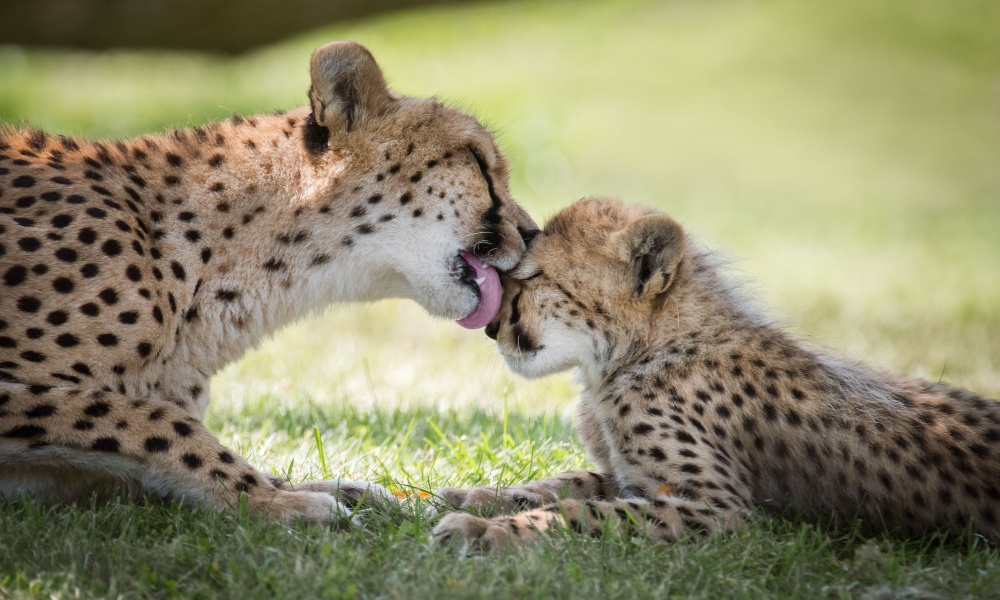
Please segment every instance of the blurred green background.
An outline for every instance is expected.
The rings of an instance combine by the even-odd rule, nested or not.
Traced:
[[[418,8],[333,24],[236,57],[165,51],[84,52],[0,46],[0,122],[35,125],[61,134],[118,138],[306,103],[309,52],[330,39],[354,39],[371,47],[397,91],[436,97],[480,116],[512,159],[514,195],[540,223],[578,196],[604,193],[663,208],[719,253],[774,316],[805,339],[883,366],[1000,397],[1000,8],[998,0],[731,0],[602,1],[491,2]],[[430,523],[417,513],[377,518],[369,529],[288,528],[162,506],[135,504],[53,510],[0,504],[0,597],[442,597],[536,598],[735,597],[996,597],[997,549],[861,540],[786,522],[670,547],[578,541],[494,560],[457,560],[449,552],[427,550]],[[568,374],[528,383],[508,373],[486,336],[428,317],[411,302],[382,302],[373,306],[339,306],[282,331],[214,378],[208,426],[264,471],[299,480],[345,476],[405,489],[457,485],[511,484],[588,464],[568,419],[576,389]]]
[[[994,0],[760,0],[509,2],[423,8],[331,25],[234,58],[184,52],[72,52],[0,46],[0,120],[70,135],[118,138],[306,103],[309,51],[331,39],[355,39],[372,49],[395,89],[411,95],[433,95],[480,117],[494,132],[513,163],[512,192],[540,223],[575,197],[606,193],[665,209],[721,254],[777,317],[808,340],[890,368],[933,379],[943,379],[1000,397],[1000,4]],[[529,384],[508,375],[484,335],[431,319],[409,303],[387,302],[371,307],[342,307],[282,332],[218,378],[213,391],[220,407],[258,398],[302,395],[317,402],[481,408],[494,413],[504,401],[527,413],[565,410],[575,391],[567,375]]]

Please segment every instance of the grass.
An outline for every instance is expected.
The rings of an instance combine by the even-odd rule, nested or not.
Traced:
[[[305,103],[308,52],[327,39],[352,38],[371,46],[397,90],[440,97],[476,113],[495,129],[514,166],[513,192],[540,222],[578,195],[605,193],[662,207],[729,256],[734,270],[801,336],[886,367],[1000,396],[1000,168],[1000,114],[997,110],[1000,52],[1000,5],[990,0],[700,1],[570,2],[566,0],[425,9],[322,29],[233,60],[178,53],[85,54],[0,47],[0,121],[31,123],[59,133],[117,137]],[[748,597],[867,598],[1000,597],[999,551],[970,542],[902,541],[788,521],[763,521],[744,532],[656,548],[635,540],[559,540],[520,554],[482,559],[431,548],[426,535],[432,525],[417,509],[374,514],[367,530],[290,529],[246,518],[190,512],[156,503],[53,509],[24,505],[0,506],[0,598],[81,597]],[[575,388],[567,375],[527,383],[508,374],[485,337],[427,317],[414,305],[387,301],[370,307],[340,307],[287,329],[215,377],[208,426],[265,470],[301,480],[331,475],[368,479],[399,488],[512,483],[588,464],[570,425]]]

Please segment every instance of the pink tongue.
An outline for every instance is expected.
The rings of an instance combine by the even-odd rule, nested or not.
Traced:
[[[500,307],[502,296],[502,290],[498,273],[493,267],[486,265],[470,252],[462,252],[460,255],[463,260],[474,269],[477,277],[486,279],[479,287],[480,299],[479,305],[472,313],[457,321],[460,326],[470,329],[476,329],[484,327],[490,323],[496,315]]]

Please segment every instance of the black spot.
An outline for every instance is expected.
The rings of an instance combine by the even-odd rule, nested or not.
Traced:
[[[41,306],[41,302],[36,298],[28,296],[24,296],[19,298],[17,303],[17,307],[21,312],[34,313],[38,311]]]
[[[4,273],[3,278],[5,284],[10,287],[18,285],[24,282],[27,276],[27,269],[20,265],[15,265],[10,268]]]
[[[91,417],[103,417],[110,413],[111,407],[109,403],[102,401],[96,401],[84,409],[84,414]],[[90,374],[89,369],[86,369],[86,374]],[[74,365],[74,369],[76,370],[77,365]],[[84,371],[77,371],[82,373]]]
[[[271,258],[262,265],[266,270],[273,271],[278,271],[286,268],[286,263],[283,261],[275,258]]]
[[[12,428],[5,433],[4,432],[3,437],[20,438],[32,438],[39,437],[45,434],[46,430],[41,427],[33,425],[23,425]]]
[[[119,299],[117,292],[111,288],[106,288],[98,294],[99,298],[108,305],[113,305],[117,303]]]
[[[639,423],[633,427],[633,432],[637,435],[646,435],[652,432],[655,428],[651,425],[646,423]]]
[[[97,336],[97,340],[101,345],[106,347],[117,346],[118,342],[118,338],[113,334],[109,333],[105,333]]]
[[[55,341],[59,346],[67,348],[75,346],[79,344],[79,339],[74,335],[69,333],[65,333],[57,337]]]
[[[122,252],[122,248],[119,242],[113,239],[109,239],[101,246],[102,252],[106,255],[110,257],[117,256]]]
[[[61,215],[57,215],[52,218],[50,222],[51,222],[52,226],[59,228],[64,228],[71,224],[73,220],[73,216],[63,214]]]
[[[220,460],[224,463],[231,464],[235,462],[235,460],[231,453],[227,451],[221,451],[218,456]]]
[[[85,420],[79,420],[74,423],[73,428],[81,431],[85,431],[93,429],[94,425],[93,421]]]
[[[36,238],[30,237],[26,237],[18,240],[17,245],[24,251],[29,252],[33,252],[38,250],[41,246],[41,242]]]
[[[238,298],[240,294],[239,291],[233,290],[224,290],[218,290],[215,295],[217,299],[226,302],[231,302]]]
[[[57,250],[55,253],[56,258],[64,262],[75,262],[78,256],[76,251],[70,248],[65,248],[65,247]]]
[[[683,443],[690,444],[695,444],[696,442],[694,438],[691,435],[684,431],[676,431],[676,437],[678,441]]]
[[[79,362],[72,365],[71,368],[76,372],[80,374],[88,376],[93,376],[89,368],[86,364],[80,363]]]
[[[115,438],[107,437],[102,437],[95,440],[92,446],[92,450],[106,452],[116,453],[120,451],[120,443]]]
[[[22,175],[14,179],[11,183],[11,187],[22,188],[28,188],[34,186],[36,182],[34,178],[26,175]]]
[[[152,344],[148,342],[142,342],[137,345],[137,352],[139,356],[143,358],[148,357],[152,350]]]
[[[152,453],[163,453],[168,451],[170,447],[170,442],[166,438],[156,436],[145,439],[144,446],[147,452]]]
[[[49,404],[41,404],[25,412],[24,416],[28,418],[45,418],[51,416],[57,412],[56,406]]]
[[[138,321],[139,314],[135,311],[126,311],[119,314],[118,317],[119,322],[129,325],[134,324]]]
[[[194,454],[190,453],[186,453],[181,456],[183,462],[188,468],[193,470],[201,467],[203,463],[202,459],[198,456]]]
[[[184,281],[186,277],[185,271],[182,265],[175,261],[172,261],[170,266],[172,271],[175,278],[181,281]]]
[[[40,363],[45,361],[47,357],[43,354],[39,352],[33,351],[25,351],[19,355],[25,360],[36,363]]]
[[[192,428],[187,424],[181,421],[176,421],[172,424],[175,431],[178,435],[182,437],[186,437],[190,436],[192,432]]]
[[[60,277],[53,280],[52,285],[55,290],[60,293],[67,294],[72,292],[75,286],[72,280],[68,278],[64,277]]]
[[[88,227],[80,230],[77,237],[80,242],[89,245],[95,242],[97,237],[96,231]]]

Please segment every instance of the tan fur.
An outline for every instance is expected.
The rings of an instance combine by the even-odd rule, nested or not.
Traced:
[[[0,132],[0,497],[15,499],[24,493],[48,502],[72,501],[92,490],[131,490],[171,496],[204,506],[226,508],[244,491],[251,509],[287,521],[300,517],[325,522],[348,512],[336,497],[356,501],[369,486],[342,481],[293,486],[266,477],[223,447],[201,424],[209,397],[209,378],[271,331],[329,303],[400,297],[415,299],[434,315],[458,319],[476,308],[479,293],[459,252],[472,250],[498,269],[511,269],[521,257],[534,224],[508,195],[506,163],[488,134],[474,119],[429,99],[408,98],[390,91],[369,51],[355,44],[334,42],[313,53],[311,107],[119,142],[70,139],[30,130]]]
[[[597,536],[604,527],[624,525],[647,533],[653,540],[674,540],[685,534],[737,528],[751,505],[776,512],[786,508],[824,520],[861,518],[868,526],[910,533],[971,531],[996,541],[1000,514],[1000,404],[962,389],[883,371],[810,348],[761,318],[720,275],[709,253],[684,236],[676,222],[649,209],[598,198],[578,202],[555,216],[533,242],[520,265],[504,280],[504,304],[496,320],[487,328],[512,370],[533,378],[576,366],[584,386],[579,405],[578,433],[600,473],[578,472],[504,489],[444,490],[444,496],[462,508],[533,508],[513,516],[484,519],[463,512],[446,515],[435,530],[436,537],[494,547],[535,538],[547,530],[565,527]],[[672,281],[663,292],[657,278]],[[654,270],[640,268],[651,257]]]

